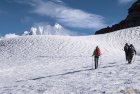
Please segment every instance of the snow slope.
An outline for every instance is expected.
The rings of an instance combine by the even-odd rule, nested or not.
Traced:
[[[140,79],[140,65],[138,64],[140,60],[140,48],[139,50],[140,44],[140,27],[131,28],[122,30],[107,34],[87,36],[63,36],[41,35],[27,36],[0,40],[0,93],[3,94],[46,94],[119,94],[126,93],[126,89],[138,89],[132,92],[138,92],[140,89],[140,84],[138,83]],[[125,59],[123,47],[126,42],[133,43],[136,48],[138,54],[135,59],[135,63],[131,65],[127,65]],[[91,54],[92,56],[93,51],[97,45],[101,48],[102,54],[100,61],[101,62],[100,67],[96,70],[90,70],[92,65],[92,59]]]

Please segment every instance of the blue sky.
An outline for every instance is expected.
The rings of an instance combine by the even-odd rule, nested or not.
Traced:
[[[52,26],[56,23],[58,23],[68,30],[75,33],[75,32],[79,35],[87,35],[94,34],[95,31],[102,28],[108,26],[112,26],[111,25],[119,22],[127,16],[127,12],[129,7],[132,5],[135,0],[1,0],[0,3],[0,35],[4,35],[10,33],[14,33],[19,35],[23,33],[25,31],[29,31],[31,27],[37,24],[49,25]]]

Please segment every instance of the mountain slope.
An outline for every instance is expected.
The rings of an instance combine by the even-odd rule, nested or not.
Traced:
[[[140,26],[140,0],[133,0],[136,1],[136,2],[132,4],[132,5],[128,10],[128,14],[126,18],[120,22],[115,24],[110,27],[109,26],[105,28],[101,29],[95,32],[97,33],[94,34],[101,34],[113,32],[119,30],[128,28],[133,27]]]
[[[6,94],[9,92],[13,94],[19,93],[24,94],[28,93],[29,94],[67,94],[71,93],[76,94],[99,94],[103,93],[104,94],[107,92],[107,94],[119,94],[118,92],[125,89],[127,86],[121,86],[123,85],[132,85],[132,88],[135,84],[139,90],[140,87],[138,83],[136,84],[139,80],[140,75],[138,63],[140,59],[138,55],[136,59],[135,64],[129,66],[125,65],[125,58],[124,54],[123,47],[126,42],[133,43],[136,49],[139,56],[140,52],[139,47],[140,41],[139,43],[140,37],[140,27],[136,27],[122,30],[108,34],[99,35],[74,37],[68,36],[50,36],[52,35],[28,36],[8,39],[4,39],[0,41],[0,83],[1,83],[0,87],[0,91]],[[101,63],[99,70],[90,70],[93,62],[91,56],[94,50],[97,45],[101,48],[102,54],[100,61]],[[137,78],[132,79],[133,75]],[[118,88],[120,86],[122,87]]]

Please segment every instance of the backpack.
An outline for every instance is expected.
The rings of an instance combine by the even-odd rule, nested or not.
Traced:
[[[135,50],[133,46],[129,46],[128,50],[129,54],[135,55],[134,54]]]
[[[100,49],[98,48],[96,48],[96,51],[95,56],[98,56],[99,58],[100,54]]]
[[[124,51],[128,51],[129,47],[130,46],[126,45],[125,44]]]

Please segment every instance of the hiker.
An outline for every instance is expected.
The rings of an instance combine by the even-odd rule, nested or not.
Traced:
[[[96,70],[98,67],[98,61],[100,54],[100,48],[97,46],[94,51],[92,56],[94,56],[95,68]]]
[[[129,46],[127,42],[124,47],[125,54],[126,58],[126,61],[128,61],[128,50]]]
[[[135,53],[136,56],[136,51],[134,46],[132,45],[134,44],[130,44],[129,48],[128,49],[128,64],[129,64],[133,63],[131,62]]]

